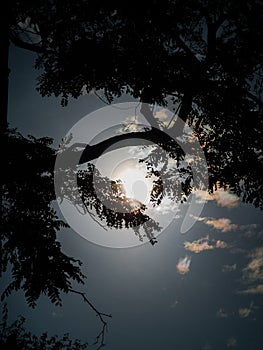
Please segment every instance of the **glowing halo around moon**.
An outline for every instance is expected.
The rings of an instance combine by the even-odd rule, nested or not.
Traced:
[[[153,179],[145,176],[147,175],[146,171],[143,167],[138,165],[138,159],[133,158],[122,162],[115,168],[111,175],[111,180],[120,180],[123,185],[125,191],[125,195],[130,198],[137,200],[144,204],[148,204],[150,200],[150,194],[152,189],[153,183]]]
[[[140,161],[146,154],[141,150],[142,140],[136,140],[135,136],[133,145],[117,142],[104,151],[97,159],[92,162],[101,175],[108,178],[112,181],[120,181],[123,187],[124,195],[128,198],[146,206],[145,214],[160,224],[161,231],[156,233],[157,238],[175,219],[180,205],[165,196],[159,205],[154,206],[150,200],[150,196],[153,185],[154,177],[148,177],[145,163]],[[71,228],[86,240],[102,246],[114,248],[124,248],[137,246],[149,242],[147,238],[140,241],[131,229],[113,229],[106,227],[102,228],[98,221],[85,212],[80,193],[77,205],[66,199],[61,200],[61,193],[64,188],[63,177],[60,173],[60,168],[66,167],[70,164],[74,175],[74,169],[79,169],[79,164],[80,155],[74,159],[67,160],[67,157],[60,157],[60,153],[58,153],[55,166],[55,188],[58,205],[65,219]],[[70,129],[65,138],[71,139],[66,147],[70,147],[76,144],[93,145],[112,137],[128,132],[141,131],[151,126],[138,110],[138,102],[127,102],[115,105],[110,105],[95,111],[82,118]],[[201,148],[191,129],[187,127],[187,133],[182,137],[174,135],[168,128],[164,131],[175,140],[184,151],[188,158],[192,160],[191,166],[193,174],[193,182],[195,186],[203,189],[207,188],[208,181],[206,161]],[[193,225],[200,214],[204,205],[196,200],[195,196],[191,194],[188,201],[189,207],[181,225],[181,233],[187,232]],[[71,189],[78,196],[76,190],[77,186],[77,174],[71,178]],[[93,184],[98,200],[100,191],[98,179],[94,175]],[[161,148],[152,142],[145,140],[145,148],[156,147]],[[172,111],[166,110],[167,116],[171,119],[173,115]],[[184,123],[177,117],[177,124]],[[131,118],[136,121],[132,125]],[[84,164],[80,168],[86,168]],[[107,209],[108,202],[105,206]],[[164,108],[156,106],[160,109]]]

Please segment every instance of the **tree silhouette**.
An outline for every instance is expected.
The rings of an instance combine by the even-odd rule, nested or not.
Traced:
[[[136,1],[129,5],[103,1],[97,3],[82,0],[73,3],[69,1],[41,1],[36,5],[18,1],[10,2],[9,40],[16,45],[37,52],[36,67],[42,70],[39,80],[38,89],[42,95],[50,95],[61,96],[62,105],[66,105],[69,96],[78,97],[88,91],[103,89],[108,102],[126,91],[143,102],[165,105],[168,99],[173,99],[175,106],[180,105],[178,113],[179,117],[193,126],[204,149],[208,164],[210,179],[210,190],[214,190],[218,184],[228,186],[246,201],[262,208],[262,188],[261,184],[262,162],[262,50],[262,1],[252,1],[222,0],[217,2],[205,0],[147,1],[143,10]],[[102,145],[98,145],[88,152],[95,155]],[[158,122],[151,117],[151,126],[158,128]],[[108,144],[116,142],[108,139]]]
[[[6,305],[4,305],[2,321],[0,325],[0,345],[2,350],[7,350],[11,349],[16,350],[53,350],[57,349],[64,350],[62,349],[82,350],[87,349],[88,345],[87,343],[83,343],[78,340],[71,340],[68,334],[65,334],[60,338],[56,336],[49,337],[47,333],[43,333],[38,337],[34,335],[29,331],[26,330],[24,324],[26,318],[20,317],[10,325],[8,323],[8,314],[7,310]]]
[[[109,147],[121,139],[130,140],[131,145],[134,138],[152,141],[164,149],[167,156],[179,160],[178,168],[173,171],[166,169],[167,185],[163,190],[161,182],[157,183],[151,201],[161,201],[165,191],[179,200],[192,191],[191,172],[182,166],[184,155],[176,143],[169,138],[147,104],[157,104],[165,106],[172,101],[180,119],[192,126],[206,157],[209,176],[209,190],[213,191],[220,187],[228,187],[245,201],[263,209],[263,189],[262,182],[263,160],[262,114],[263,74],[262,26],[263,2],[254,0],[221,0],[216,2],[211,0],[150,0],[144,2],[144,8],[134,0],[131,4],[105,1],[95,2],[84,0],[73,1],[68,0],[30,1],[10,0],[8,4],[5,18],[1,21],[2,31],[1,51],[5,58],[0,70],[3,92],[0,98],[1,119],[2,131],[6,126],[8,68],[8,47],[10,42],[19,47],[37,52],[36,68],[41,70],[37,87],[42,96],[54,95],[61,98],[62,105],[66,105],[70,96],[76,98],[92,91],[103,90],[107,104],[111,103],[115,97],[127,92],[142,102],[142,113],[151,126],[145,130],[112,137],[93,145],[86,145],[80,151],[78,145],[72,145],[63,152],[68,160],[70,152],[75,156],[78,151],[81,164],[88,163],[97,158]],[[59,302],[59,291],[70,291],[70,277],[81,282],[83,277],[75,260],[62,254],[54,234],[63,224],[52,210],[49,202],[55,198],[50,188],[53,176],[45,174],[52,172],[55,155],[48,146],[48,140],[30,140],[34,146],[31,152],[36,155],[40,147],[44,148],[43,165],[35,158],[34,172],[35,178],[29,173],[27,178],[23,178],[23,172],[19,171],[17,158],[12,172],[12,160],[6,159],[11,172],[5,177],[11,202],[3,195],[4,208],[12,209],[10,203],[14,201],[16,209],[22,210],[23,226],[33,228],[22,232],[31,238],[36,229],[39,233],[28,254],[18,233],[19,226],[14,227],[10,219],[4,217],[5,232],[14,237],[4,248],[9,253],[14,267],[13,274],[15,282],[10,290],[22,287],[28,295],[28,301],[33,304],[41,292],[45,291],[54,302]],[[124,224],[136,228],[137,220],[141,223],[150,222],[159,228],[144,215],[142,207],[128,219],[123,212],[120,217],[113,211],[105,212],[105,207],[95,196],[90,178],[96,169],[87,164],[86,172],[79,173],[79,187],[86,210],[95,205],[96,215],[110,226],[117,228]],[[48,258],[52,255],[47,244],[49,240],[62,267],[62,275],[58,278],[43,267],[43,260],[52,270],[53,262]],[[27,200],[27,179],[36,183],[35,191],[30,194],[33,205],[40,196],[46,210],[37,207],[31,208]],[[155,174],[160,158],[154,150],[144,161],[149,165],[149,173]],[[183,169],[177,181],[183,180],[181,193],[174,193],[169,185],[176,177],[179,169]],[[36,270],[42,272],[48,280],[48,284],[39,286],[32,280],[31,275],[37,278]],[[25,258],[22,271],[16,264],[16,255],[11,253],[13,245]],[[113,183],[114,190],[110,199],[117,205],[118,183]],[[183,132],[176,122],[168,127],[180,136]],[[41,253],[33,255],[31,250],[38,252],[37,248],[40,241],[44,243]],[[20,156],[26,161],[27,150],[22,146]],[[8,257],[4,252],[2,260],[3,267],[7,264]],[[69,271],[69,279],[63,275],[63,271]],[[30,208],[30,219],[27,215],[25,208]],[[24,143],[29,148],[30,141]]]
[[[32,137],[28,139],[13,131],[6,137],[5,144],[9,151],[3,155],[5,167],[3,186],[1,236],[1,272],[6,271],[8,263],[12,263],[12,271],[13,281],[3,293],[3,297],[8,295],[14,290],[23,289],[30,306],[34,306],[41,293],[47,294],[51,301],[57,304],[61,304],[60,293],[67,292],[71,286],[70,279],[75,280],[79,283],[84,283],[84,277],[79,268],[80,262],[62,253],[60,244],[56,239],[56,232],[62,227],[67,226],[56,215],[55,211],[52,207],[52,202],[55,198],[53,187],[53,161],[55,153],[51,146],[51,139],[47,138],[36,139]]]
[[[80,261],[63,253],[61,249],[61,245],[57,239],[56,232],[68,225],[58,218],[52,204],[56,198],[54,190],[54,165],[56,153],[52,146],[52,139],[46,137],[37,139],[32,136],[26,138],[14,130],[9,130],[5,132],[3,142],[8,152],[4,152],[2,160],[4,167],[2,182],[1,229],[0,252],[0,277],[7,271],[7,267],[11,267],[12,280],[1,294],[1,301],[10,295],[12,291],[23,290],[29,306],[34,307],[41,294],[47,295],[51,302],[57,305],[62,305],[61,293],[73,293],[81,295],[83,299],[96,314],[102,323],[102,329],[98,337],[99,347],[103,346],[106,327],[105,317],[111,316],[98,311],[85,294],[74,289],[71,282],[75,281],[79,284],[84,284],[85,277],[82,273],[80,267]]]

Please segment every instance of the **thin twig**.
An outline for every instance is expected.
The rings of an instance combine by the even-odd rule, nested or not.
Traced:
[[[111,318],[112,316],[111,314],[107,314],[99,311],[89,300],[84,292],[77,291],[73,289],[69,289],[69,292],[80,295],[83,299],[95,313],[99,318],[102,324],[102,327],[100,332],[97,336],[95,342],[92,344],[95,345],[99,344],[97,350],[101,349],[105,344],[104,339],[105,341],[105,333],[107,330],[107,320],[106,322],[104,318],[107,317]]]

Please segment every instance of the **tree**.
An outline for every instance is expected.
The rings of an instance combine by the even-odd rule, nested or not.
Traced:
[[[61,96],[61,103],[66,106],[69,96],[77,97],[94,89],[103,89],[109,103],[115,97],[127,92],[144,102],[150,103],[167,104],[167,98],[173,99],[175,105],[180,105],[179,117],[193,126],[199,138],[207,159],[210,178],[209,190],[214,190],[218,184],[229,187],[246,201],[262,207],[262,188],[260,178],[262,167],[262,44],[262,1],[222,1],[217,2],[205,0],[191,1],[147,1],[143,10],[136,1],[129,5],[103,1],[97,3],[83,0],[74,2],[56,1],[40,1],[36,6],[18,1],[11,2],[10,41],[19,46],[37,52],[36,68],[41,68],[38,89],[42,95],[50,95]],[[158,128],[158,122],[148,114],[152,125]],[[94,146],[92,152],[97,153]]]
[[[114,97],[126,92],[142,101],[142,112],[152,127],[144,131],[128,133],[121,137],[131,141],[135,136],[145,140],[152,140],[166,151],[167,157],[178,158],[181,167],[184,155],[174,141],[167,138],[165,131],[145,103],[167,105],[168,100],[173,102],[180,118],[193,127],[205,154],[209,173],[209,190],[213,191],[220,187],[227,187],[239,195],[244,202],[252,203],[257,207],[263,208],[263,188],[261,179],[263,167],[262,106],[263,80],[262,21],[263,3],[257,0],[241,1],[183,0],[147,1],[143,10],[137,1],[131,4],[102,1],[41,0],[37,2],[13,0],[8,3],[7,15],[1,23],[3,39],[1,43],[5,60],[0,70],[5,92],[1,97],[2,129],[6,127],[7,85],[8,70],[7,61],[9,43],[37,53],[36,68],[41,69],[37,88],[43,96],[60,96],[62,105],[66,105],[70,96],[76,98],[86,92],[103,89],[107,103],[111,103]],[[116,136],[92,146],[89,145],[80,151],[77,144],[66,150],[68,156],[69,152],[82,152],[80,163],[86,163],[101,155],[105,147],[116,143]],[[97,207],[96,214],[107,220],[102,208],[93,195],[92,184],[88,182],[89,186],[81,186],[87,210],[94,199]],[[192,188],[190,172],[180,194],[168,192],[180,200],[181,196],[190,194]],[[159,159],[153,151],[147,160],[150,173],[155,174]],[[70,267],[72,277],[80,276],[77,267],[71,267],[77,262],[60,255],[61,260],[66,259],[66,269]],[[62,225],[48,208],[53,233]],[[80,175],[87,179],[96,170],[87,165],[87,172]],[[152,201],[162,199],[161,183]],[[65,291],[70,289],[67,279],[62,279],[61,289]],[[176,122],[172,127],[179,136],[182,132]],[[166,171],[166,175],[172,181],[176,174]],[[113,227],[119,219],[112,220],[112,213],[108,213]],[[58,288],[49,295],[56,299]],[[45,164],[49,170],[52,163]],[[185,168],[182,176],[188,174]],[[139,220],[147,219],[142,215]],[[45,203],[52,199],[52,194]]]
[[[38,337],[34,335],[29,331],[26,330],[24,324],[26,318],[20,317],[9,326],[7,318],[8,315],[6,305],[4,305],[2,322],[0,325],[0,344],[2,350],[7,350],[11,349],[16,350],[53,350],[57,349],[61,350],[65,349],[78,350],[82,350],[87,349],[88,345],[87,343],[83,343],[78,340],[71,340],[68,334],[64,334],[62,338],[55,336],[49,337],[47,333],[43,333]]]
[[[6,130],[4,144],[8,151],[4,153],[2,161],[4,165],[2,193],[1,218],[0,265],[0,278],[10,266],[12,280],[1,294],[2,301],[14,291],[23,290],[29,307],[35,307],[37,301],[42,294],[47,295],[51,302],[58,306],[62,304],[61,293],[73,293],[81,296],[85,302],[96,314],[101,322],[102,328],[97,340],[99,347],[103,346],[107,322],[104,318],[112,316],[101,312],[95,307],[84,293],[77,290],[71,285],[74,280],[77,284],[84,284],[85,277],[80,268],[82,262],[63,253],[61,249],[61,245],[57,239],[56,233],[63,227],[67,227],[66,223],[59,219],[51,203],[56,199],[53,182],[54,163],[56,154],[52,145],[52,139],[46,137],[38,139],[32,137],[26,138],[14,130]]]
[[[60,291],[67,292],[71,286],[70,279],[75,280],[79,283],[84,283],[84,277],[79,268],[80,262],[62,253],[60,244],[56,239],[56,232],[62,227],[67,226],[57,217],[51,203],[55,198],[53,188],[53,161],[55,152],[51,147],[51,139],[47,138],[37,139],[33,137],[26,139],[21,135],[13,131],[6,137],[5,144],[10,152],[4,154],[6,167],[4,171],[1,234],[1,274],[6,271],[8,263],[12,263],[12,273],[14,280],[6,289],[2,296],[8,296],[12,290],[24,289],[29,306],[34,306],[41,293],[47,294],[53,303],[61,304]]]

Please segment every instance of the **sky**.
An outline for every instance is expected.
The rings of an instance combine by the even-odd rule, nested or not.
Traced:
[[[261,350],[263,341],[263,228],[262,212],[252,206],[240,202],[238,198],[232,194],[220,191],[210,197],[203,191],[198,191],[198,200],[204,204],[201,214],[195,218],[195,224],[185,233],[181,233],[184,209],[158,237],[158,243],[153,246],[148,242],[130,247],[118,248],[95,244],[84,238],[71,228],[61,230],[58,234],[64,252],[83,261],[83,272],[87,277],[85,285],[76,287],[81,291],[85,292],[98,309],[113,316],[108,323],[108,332],[106,336],[106,349],[113,350],[177,349],[182,350],[217,350],[228,349]],[[34,69],[34,54],[11,46],[10,53],[9,111],[8,118],[11,127],[16,127],[23,135],[32,134],[37,137],[48,136],[54,138],[54,144],[58,145],[71,128],[89,114],[106,106],[95,94],[84,95],[77,100],[70,100],[68,107],[61,107],[59,99],[52,97],[41,97],[35,89],[37,73]],[[41,297],[35,310],[28,308],[22,293],[18,292],[10,296],[8,300],[10,321],[14,319],[20,314],[26,317],[26,327],[34,333],[39,334],[46,331],[51,335],[69,333],[71,337],[92,343],[101,327],[99,320],[78,295],[63,295],[63,307],[54,307],[46,297]],[[104,119],[96,123],[96,130],[105,129]],[[88,228],[94,233],[99,228],[89,220]],[[124,96],[115,102],[133,102],[131,98]],[[109,125],[119,121],[112,115],[108,121]],[[8,280],[8,275],[1,280],[3,288]],[[56,210],[60,210],[56,203]]]

